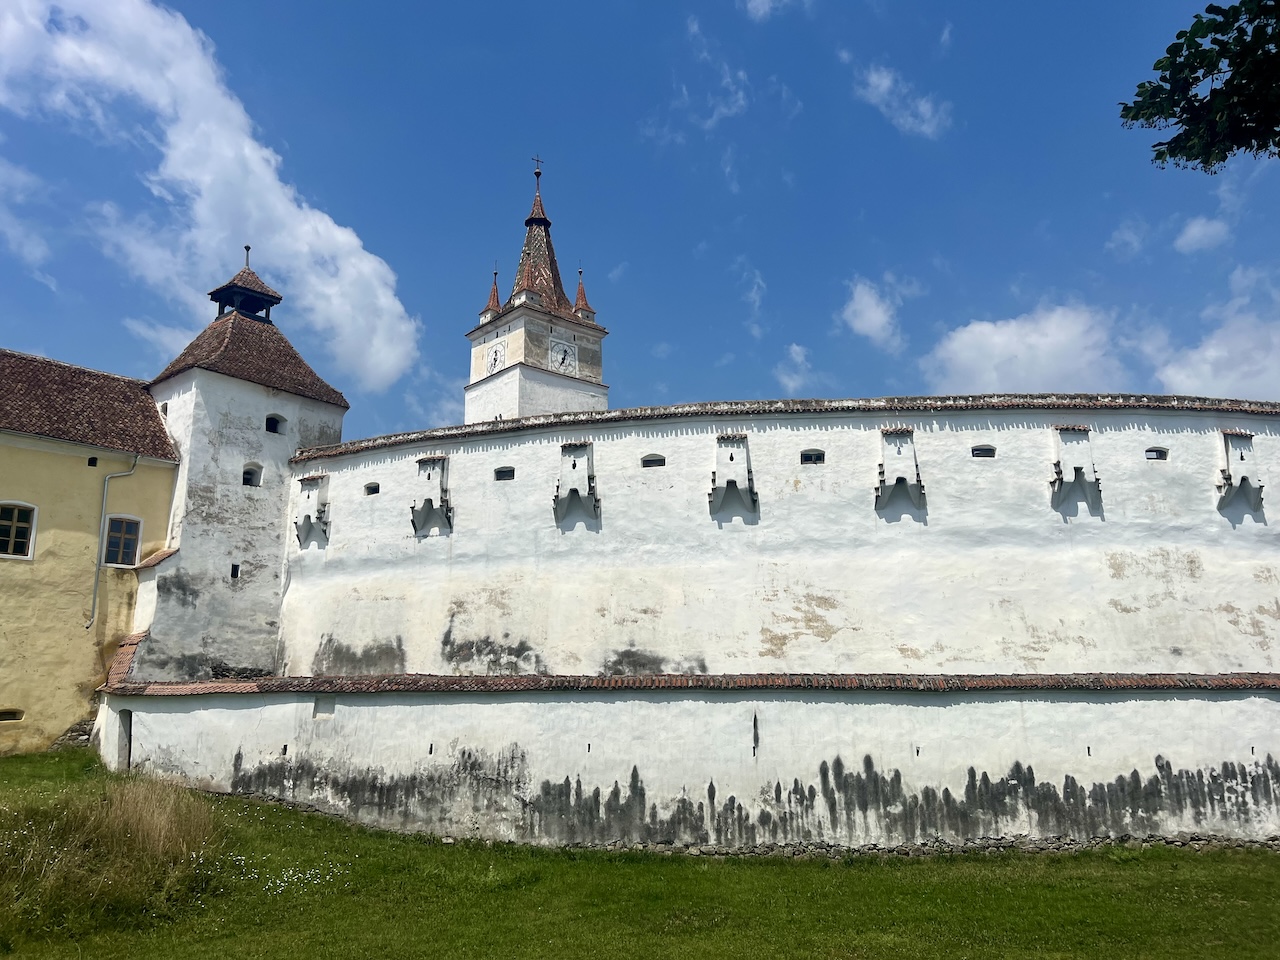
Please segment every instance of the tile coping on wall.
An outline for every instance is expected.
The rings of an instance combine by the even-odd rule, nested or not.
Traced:
[[[1280,403],[1183,396],[1120,394],[993,394],[964,396],[891,397],[870,399],[725,401],[532,416],[514,420],[488,421],[370,438],[300,450],[291,461],[296,463],[415,443],[461,439],[476,436],[508,434],[536,428],[602,426],[654,420],[716,416],[769,416],[789,414],[842,414],[939,413],[1025,410],[1062,410],[1202,412],[1280,416]]]
[[[660,690],[826,690],[937,693],[1003,691],[1280,691],[1280,673],[1176,674],[1129,674],[1121,673],[945,675],[905,674],[738,674],[700,675],[666,674],[622,676],[516,675],[493,676],[412,674],[364,676],[271,677],[184,682],[150,682],[129,680],[127,674],[137,642],[126,651],[123,647],[102,690],[108,694],[135,696],[185,696],[215,694],[258,694],[506,693],[511,692]]]

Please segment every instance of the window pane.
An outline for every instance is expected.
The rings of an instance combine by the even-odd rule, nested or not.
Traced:
[[[14,518],[15,508],[10,506],[0,506],[0,521],[12,521]]]
[[[17,520],[19,524],[30,525],[33,515],[33,511],[30,509],[18,508],[16,512],[17,516]]]

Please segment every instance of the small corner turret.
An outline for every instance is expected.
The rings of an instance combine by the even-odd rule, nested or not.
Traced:
[[[526,233],[509,299],[500,303],[496,271],[485,308],[480,313],[479,324],[466,335],[471,342],[471,368],[465,392],[464,419],[466,423],[540,415],[607,409],[608,388],[602,381],[602,341],[608,332],[595,321],[596,314],[587,299],[580,269],[576,300],[571,301],[565,292],[550,232],[551,223],[541,198],[541,161],[535,158],[535,195],[530,213],[524,222]]]

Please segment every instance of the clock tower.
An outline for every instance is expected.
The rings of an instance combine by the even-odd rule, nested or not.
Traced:
[[[466,335],[471,343],[471,368],[464,394],[464,419],[466,423],[549,414],[607,409],[608,388],[602,381],[602,341],[608,332],[595,321],[595,313],[587,301],[580,269],[576,300],[571,303],[565,293],[552,243],[549,221],[540,194],[540,168],[535,171],[535,196],[529,217],[525,220],[526,234],[510,298],[501,303],[496,270],[488,302],[479,316],[479,324]]]

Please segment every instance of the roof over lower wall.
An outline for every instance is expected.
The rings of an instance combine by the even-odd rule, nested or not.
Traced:
[[[371,676],[269,677],[241,680],[217,680],[193,682],[139,682],[126,680],[138,639],[129,637],[113,663],[103,692],[125,696],[193,696],[213,694],[383,694],[410,693],[505,693],[571,691],[693,690],[765,691],[776,690],[810,690],[949,693],[966,692],[1067,691],[1280,691],[1280,673],[1156,674],[1115,673],[947,675],[903,674],[743,674],[695,675],[673,674],[601,677],[556,675],[468,676],[414,674]]]
[[[518,419],[489,421],[370,438],[301,450],[293,459],[293,463],[406,445],[497,435],[551,427],[607,427],[626,423],[687,418],[842,414],[891,416],[996,411],[1057,411],[1076,410],[1110,412],[1131,410],[1280,416],[1280,403],[1199,397],[1126,394],[989,394],[979,395],[892,397],[861,399],[796,399],[757,401],[723,401],[543,415]]]
[[[45,358],[0,349],[0,430],[65,441],[174,462],[178,459],[162,418],[145,382]]]

